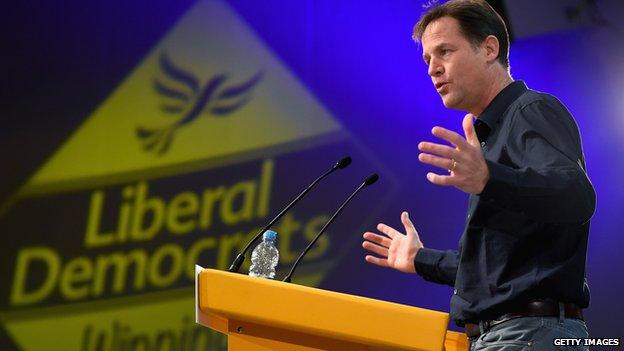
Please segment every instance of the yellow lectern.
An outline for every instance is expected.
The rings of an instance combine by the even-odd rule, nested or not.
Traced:
[[[228,335],[228,350],[298,351],[327,350],[353,351],[372,350],[468,350],[466,335],[446,330],[450,316],[446,313],[429,310],[287,283],[198,267],[196,278],[196,296],[197,322],[224,334]]]

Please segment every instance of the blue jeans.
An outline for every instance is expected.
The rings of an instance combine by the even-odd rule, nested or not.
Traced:
[[[555,317],[523,317],[509,320],[494,326],[478,337],[470,340],[470,351],[499,351],[534,350],[538,351],[547,350],[571,350],[588,351],[587,346],[555,346],[552,339],[559,338],[588,338],[587,326],[582,320],[566,318],[562,319]]]

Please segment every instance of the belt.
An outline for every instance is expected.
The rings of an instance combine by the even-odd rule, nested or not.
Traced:
[[[484,320],[477,323],[465,323],[465,330],[466,334],[469,338],[478,337],[481,333],[481,324],[483,327],[483,332],[485,332],[495,325],[502,323],[511,319],[523,317],[542,317],[559,316],[559,303],[552,301],[532,301],[521,306],[517,309],[510,313],[504,314],[497,318],[492,320]],[[583,320],[582,310],[576,305],[572,303],[564,303],[565,318],[579,319]]]

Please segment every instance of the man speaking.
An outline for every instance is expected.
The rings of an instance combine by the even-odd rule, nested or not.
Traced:
[[[450,314],[459,326],[464,326],[471,343],[471,350],[552,350],[554,338],[581,338],[589,336],[581,312],[589,303],[589,290],[584,276],[589,225],[595,206],[595,192],[587,176],[578,127],[570,113],[554,96],[528,89],[523,81],[513,81],[509,71],[509,37],[504,21],[484,0],[452,0],[428,9],[415,26],[413,36],[422,45],[423,57],[433,84],[446,107],[468,112],[462,122],[464,136],[440,127],[434,127],[432,133],[446,143],[420,142],[419,161],[443,169],[442,174],[428,173],[426,179],[435,185],[452,186],[470,195],[466,224],[457,250],[442,251],[424,247],[406,211],[400,214],[405,233],[381,223],[376,227],[379,233],[365,232],[363,247],[371,252],[365,259],[372,264],[418,274],[428,281],[454,286]]]

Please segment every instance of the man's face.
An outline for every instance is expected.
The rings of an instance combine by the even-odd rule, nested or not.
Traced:
[[[461,34],[458,21],[451,17],[443,17],[430,23],[426,28],[422,36],[423,58],[428,65],[428,72],[437,91],[441,97],[446,107],[465,111],[469,111],[480,103],[480,99],[488,84],[486,75],[487,63],[483,48],[476,48]]]

